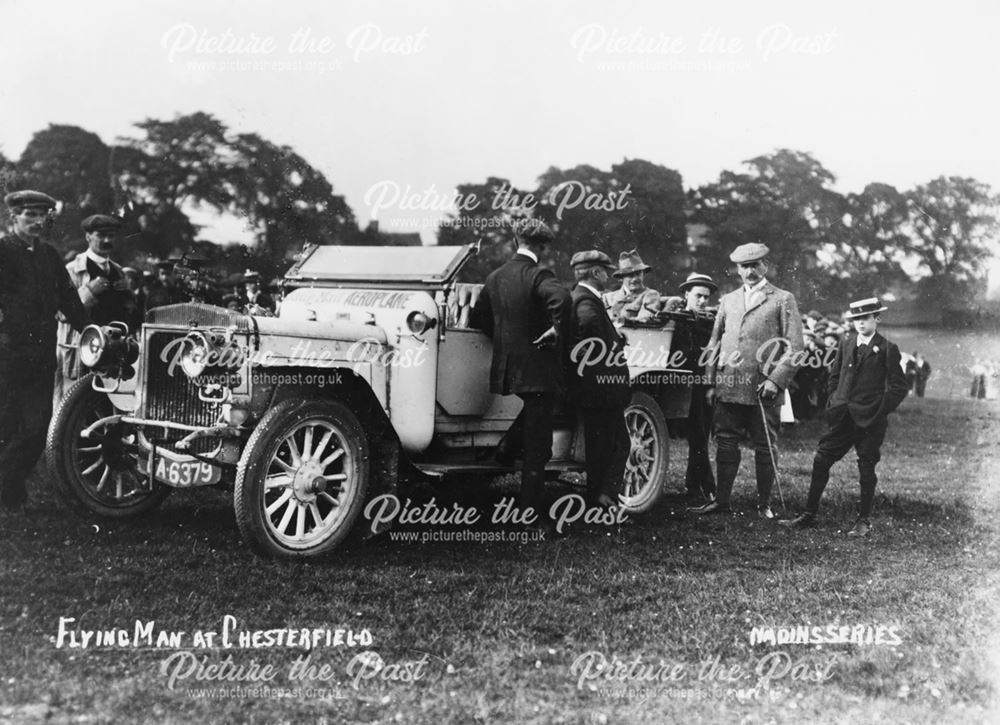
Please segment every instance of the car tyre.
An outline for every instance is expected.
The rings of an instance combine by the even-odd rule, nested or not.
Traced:
[[[279,403],[265,414],[251,435],[238,464],[234,496],[236,520],[242,537],[256,553],[272,557],[299,558],[318,556],[332,551],[347,538],[362,511],[369,485],[370,471],[368,442],[362,426],[353,412],[340,402],[294,398]]]
[[[660,407],[653,397],[644,392],[634,391],[625,412],[626,425],[630,440],[630,450],[623,478],[621,498],[624,507],[628,512],[641,513],[650,510],[662,496],[669,463],[669,437],[666,419]]]
[[[136,442],[134,432],[122,425],[110,425],[86,440],[80,436],[81,432],[96,421],[117,412],[107,395],[93,389],[92,382],[95,376],[91,373],[80,378],[71,386],[59,404],[48,428],[46,447],[46,458],[53,487],[58,499],[73,512],[83,517],[116,520],[138,517],[158,508],[172,489],[155,481],[150,486],[145,474],[139,473],[133,448]]]

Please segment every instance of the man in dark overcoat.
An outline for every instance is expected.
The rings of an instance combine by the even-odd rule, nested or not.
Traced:
[[[25,190],[6,194],[4,201],[10,213],[11,231],[0,239],[0,395],[0,505],[8,509],[22,509],[27,499],[26,479],[43,451],[52,408],[56,364],[57,312],[61,312],[73,328],[81,330],[86,321],[87,315],[57,249],[41,240],[50,225],[56,201],[45,193]]]
[[[607,287],[610,272],[616,268],[609,255],[596,250],[575,253],[570,262],[577,283],[572,292],[572,330],[569,347],[569,388],[572,400],[580,410],[584,426],[588,505],[605,508],[617,505],[630,445],[624,414],[630,398],[629,373],[624,353],[625,339],[616,329],[604,306],[601,293]]]
[[[554,238],[552,230],[540,221],[527,218],[516,225],[514,234],[519,248],[512,258],[489,275],[470,317],[470,327],[483,330],[494,340],[490,376],[490,392],[502,395],[517,395],[523,402],[522,411],[507,435],[508,444],[523,451],[519,505],[523,509],[530,507],[541,514],[546,465],[552,454],[553,417],[557,398],[565,389],[563,354],[570,321],[570,294],[549,269],[539,264],[539,257]]]

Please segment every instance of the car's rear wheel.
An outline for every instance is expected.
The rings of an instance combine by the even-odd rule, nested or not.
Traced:
[[[360,515],[369,485],[369,460],[367,439],[357,417],[342,403],[296,398],[280,403],[265,414],[249,439],[238,465],[234,497],[236,519],[243,539],[260,555],[283,557],[309,557],[329,552],[345,540]]]
[[[666,419],[656,400],[646,393],[635,391],[625,412],[626,423],[631,445],[623,479],[622,502],[628,511],[639,513],[647,511],[653,507],[662,495],[669,462],[669,439]]]
[[[135,454],[135,432],[122,424],[103,426],[86,439],[81,436],[82,431],[100,419],[117,413],[107,395],[92,388],[93,373],[76,380],[62,399],[48,429],[46,455],[53,487],[59,498],[69,509],[84,517],[94,516],[107,519],[122,519],[136,517],[156,509],[170,492],[171,488],[155,482],[150,486],[146,476],[138,472]]]

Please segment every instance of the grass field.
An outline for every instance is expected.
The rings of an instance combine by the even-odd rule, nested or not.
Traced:
[[[884,452],[872,539],[860,542],[845,538],[857,494],[853,454],[835,468],[817,529],[793,533],[749,514],[753,500],[745,453],[732,517],[694,520],[676,498],[622,526],[574,525],[566,538],[530,543],[404,543],[383,537],[355,547],[332,561],[297,563],[258,560],[241,545],[228,498],[219,491],[171,496],[162,511],[142,522],[96,527],[52,508],[52,496],[36,481],[31,518],[4,516],[0,541],[0,722],[337,723],[672,723],[937,723],[998,721],[993,706],[999,669],[997,463],[1000,458],[1000,404],[990,401],[908,399],[893,420]],[[316,627],[371,633],[370,646],[317,646],[307,676],[291,681],[290,668],[307,653],[302,647],[238,647],[194,647],[194,631],[222,631],[224,615],[235,617],[237,630]],[[750,644],[752,627],[883,626],[896,644]],[[185,632],[178,640],[150,646],[132,641],[82,649],[56,645],[60,617],[76,618],[67,629],[134,631],[136,620],[155,623],[154,632]],[[801,503],[819,423],[806,423],[783,434],[784,494],[791,504]],[[193,667],[223,663],[229,656],[234,665],[273,667],[272,680],[217,681],[228,673]],[[503,482],[462,491],[461,504],[486,509],[511,488]],[[605,677],[580,678],[586,655],[612,664]],[[670,469],[675,483],[686,448],[676,441]],[[376,651],[386,665],[375,677],[372,663],[357,654]],[[443,528],[410,526],[417,535]]]

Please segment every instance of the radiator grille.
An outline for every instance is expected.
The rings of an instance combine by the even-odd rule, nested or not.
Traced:
[[[146,387],[142,417],[154,420],[160,420],[198,426],[211,426],[217,422],[220,410],[218,406],[199,400],[198,387],[177,367],[169,374],[169,363],[161,360],[160,356],[164,349],[171,341],[184,336],[185,332],[159,332],[150,335],[143,360]],[[189,432],[169,429],[158,429],[157,434],[167,441],[172,442],[184,437]],[[214,449],[219,443],[214,439],[203,439],[195,442],[192,450],[203,453]]]

